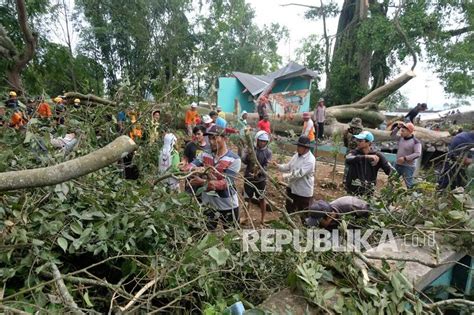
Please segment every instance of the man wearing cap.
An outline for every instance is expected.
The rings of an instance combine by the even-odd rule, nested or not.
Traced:
[[[15,111],[16,110],[19,108],[17,97],[17,93],[14,91],[10,91],[9,93],[9,97],[7,101],[5,101],[5,103],[6,107]]]
[[[309,206],[309,210],[313,210],[305,221],[308,226],[318,226],[322,228],[331,229],[331,230],[337,228],[339,224],[339,217],[345,214],[352,215],[355,217],[367,217],[370,211],[368,203],[361,199],[351,196],[343,196],[329,203],[323,200],[318,200],[314,202]]]
[[[192,132],[193,128],[197,125],[197,120],[198,122],[199,115],[197,111],[197,105],[194,101],[191,105],[190,109],[187,110],[185,116],[185,125],[187,130],[187,134],[190,138],[192,136]]]
[[[73,102],[73,104],[74,108],[79,109],[80,107],[80,100],[79,98],[75,98]]]
[[[64,101],[62,97],[59,96],[55,98],[54,101],[56,103],[55,108],[56,119],[57,123],[63,125],[65,121],[65,115],[66,109],[64,103]]]
[[[415,160],[421,156],[422,144],[413,134],[415,127],[412,123],[407,123],[399,122],[398,124],[394,124],[393,129],[391,133],[391,137],[398,140],[397,158],[395,168],[398,174],[403,177],[407,188],[412,188],[413,184],[413,176],[416,167]],[[400,136],[397,136],[398,131],[400,131]]]
[[[326,118],[325,113],[326,108],[325,106],[325,102],[323,98],[318,99],[318,104],[314,112],[314,121],[317,122],[317,127],[318,127],[317,131],[317,135],[318,139],[322,140],[323,139],[325,118]]]
[[[239,131],[240,135],[244,135],[245,131],[249,128],[247,121],[248,114],[246,110],[242,111],[238,120],[236,124],[236,127]]]
[[[261,213],[261,224],[264,224],[264,221],[266,209],[266,202],[264,197],[266,186],[266,174],[255,162],[251,157],[251,153],[246,148],[242,155],[242,162],[247,165],[244,176],[246,180],[244,184],[244,198],[248,203],[252,199],[256,199],[258,200]],[[266,170],[268,165],[272,158],[272,153],[268,146],[270,139],[269,134],[264,131],[259,131],[255,136],[255,152],[256,158],[261,167]]]
[[[310,152],[310,148],[313,146],[310,142],[309,138],[305,136],[300,136],[298,140],[295,144],[297,145],[297,152],[292,157],[290,161],[286,164],[278,164],[273,160],[272,165],[277,167],[279,171],[288,173],[283,175],[283,178],[288,180],[287,194],[292,200],[286,200],[286,209],[289,213],[308,208],[314,191],[314,177],[316,162],[314,155]]]
[[[205,129],[204,136],[205,134],[205,137],[204,137],[207,144],[210,146],[210,142],[208,136],[206,136],[206,134],[213,126],[215,126],[214,122],[210,116],[208,115],[203,115],[202,119],[203,125]]]
[[[206,133],[210,141],[212,152],[203,151],[189,164],[182,169],[189,171],[199,167],[210,168],[200,175],[194,177],[190,180],[190,184],[194,187],[205,187],[202,196],[202,203],[210,206],[211,210],[207,213],[209,221],[208,224],[209,229],[215,229],[220,219],[225,227],[229,227],[232,223],[238,224],[239,220],[239,203],[237,193],[235,186],[235,179],[240,170],[241,164],[241,158],[226,147],[227,135],[225,130],[213,125]]]
[[[344,131],[343,136],[343,142],[346,149],[346,156],[348,155],[351,150],[355,150],[357,147],[357,142],[355,137],[354,139],[354,135],[356,135],[360,133],[363,129],[362,121],[359,117],[354,117],[349,124],[349,128]],[[343,184],[345,185],[348,169],[349,167],[347,163],[345,163],[343,179]]]
[[[363,131],[354,137],[357,139],[357,148],[349,153],[346,157],[346,162],[349,166],[346,182],[346,191],[352,195],[362,195],[371,196],[375,188],[378,171],[381,167],[388,176],[392,170],[390,165],[382,153],[374,151],[371,146],[374,140],[373,134],[367,131]]]
[[[304,123],[302,133],[301,135],[308,137],[310,139],[310,143],[314,145],[313,146],[310,150],[311,153],[314,154],[315,142],[316,144],[314,129],[314,123],[309,112],[305,112],[303,113],[303,117]]]
[[[209,114],[209,115],[213,121],[218,127],[222,128],[226,128],[227,124],[226,120],[218,115],[218,113],[214,111],[211,111]]]

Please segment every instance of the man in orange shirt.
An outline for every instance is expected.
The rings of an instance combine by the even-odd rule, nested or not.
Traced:
[[[38,106],[37,112],[40,118],[49,118],[53,115],[52,114],[49,104],[43,101]]]
[[[188,136],[192,137],[192,132],[193,128],[197,125],[197,122],[199,118],[199,115],[197,111],[197,104],[193,102],[190,109],[186,111],[185,118],[185,124],[187,131]]]
[[[308,137],[310,140],[310,144],[314,145],[310,148],[310,152],[314,154],[314,150],[315,148],[314,144],[316,143],[315,139],[314,124],[313,120],[311,119],[311,115],[308,111],[303,113],[303,117],[304,123],[302,133],[301,135],[304,136]]]
[[[15,110],[12,115],[10,121],[10,127],[12,127],[18,130],[18,129],[23,128],[26,123],[26,121],[23,117],[23,115],[21,111],[17,110]]]

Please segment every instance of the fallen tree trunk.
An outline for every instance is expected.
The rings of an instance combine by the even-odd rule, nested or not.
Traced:
[[[74,100],[72,99],[78,98],[82,101],[86,101],[87,102],[101,104],[106,105],[117,106],[116,102],[105,99],[102,98],[92,94],[89,94],[85,95],[80,93],[74,92],[67,92],[64,96],[69,100]]]
[[[426,143],[431,143],[437,145],[441,145],[448,144],[450,141],[451,136],[450,136],[449,132],[439,131],[435,131],[420,127],[417,126],[415,130],[414,134],[417,138]],[[325,135],[332,136],[338,133],[341,133],[349,127],[348,124],[341,123],[337,122],[333,122],[333,123],[325,127]],[[376,142],[383,141],[387,141],[392,140],[390,136],[391,131],[387,130],[382,130],[367,128],[363,129],[369,131],[374,135]]]
[[[121,136],[104,147],[81,157],[49,167],[0,173],[0,191],[7,191],[27,188],[48,186],[58,184],[69,180],[74,179],[98,170],[111,164],[117,161],[135,150],[137,146],[133,140],[126,136]]]
[[[410,70],[388,83],[374,90],[368,94],[358,101],[357,100],[356,104],[367,103],[369,102],[374,103],[379,103],[387,97],[396,91],[416,76],[414,72]]]

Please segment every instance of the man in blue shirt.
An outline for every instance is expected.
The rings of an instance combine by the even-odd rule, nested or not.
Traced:
[[[218,113],[214,111],[211,111],[209,115],[216,125],[221,128],[226,128],[227,124],[226,120],[218,115]]]

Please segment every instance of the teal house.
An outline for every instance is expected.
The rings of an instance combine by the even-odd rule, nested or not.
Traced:
[[[240,105],[240,111],[256,112],[256,100],[261,95],[267,95],[270,102],[270,113],[281,114],[295,113],[304,112],[309,110],[311,85],[312,81],[316,76],[315,72],[291,61],[288,65],[274,72],[264,75],[256,75],[239,72],[233,72],[230,77],[223,77],[219,78],[218,96],[217,100],[218,106],[222,107],[224,112],[234,112],[236,99]]]

